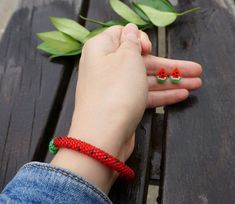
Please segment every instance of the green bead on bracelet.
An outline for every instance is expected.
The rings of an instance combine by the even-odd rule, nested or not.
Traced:
[[[49,144],[49,152],[54,155],[58,152],[59,148],[55,147],[54,142],[54,140],[52,139]]]

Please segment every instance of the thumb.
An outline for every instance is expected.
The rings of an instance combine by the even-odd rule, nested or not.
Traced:
[[[139,35],[140,33],[137,26],[135,24],[129,23],[131,24],[126,25],[122,30],[120,42],[121,42],[121,44],[119,48],[119,50],[127,50],[136,51],[140,53],[141,55],[141,46],[140,39]]]

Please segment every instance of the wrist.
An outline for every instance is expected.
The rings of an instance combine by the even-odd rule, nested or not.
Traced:
[[[109,123],[103,125],[104,117],[96,123],[91,119],[86,117],[82,117],[81,119],[74,114],[70,130],[68,136],[81,140],[98,148],[119,159],[120,161],[125,162],[128,157],[129,157],[130,153],[125,153],[127,152],[124,143],[121,138],[128,138],[123,135],[127,133],[122,129],[123,125],[120,123],[120,129],[116,120],[115,125],[109,125]],[[106,193],[108,193],[112,185],[115,181],[118,176],[118,173],[105,165],[94,159],[75,151],[67,149],[60,149],[52,161],[51,164],[59,167],[68,169],[77,174],[83,177]]]
[[[60,149],[51,162],[51,164],[58,167],[67,169],[77,174],[82,177],[95,186],[101,189],[104,193],[108,194],[109,191],[112,185],[115,181],[118,176],[118,173],[102,164],[98,161],[83,154],[75,151],[73,150],[67,149],[61,148],[63,149]]]
[[[71,126],[69,132],[69,136],[74,138],[79,139],[101,149],[106,152],[124,162],[128,159],[129,155],[125,154],[126,150],[125,150],[127,139],[132,134],[127,131],[127,129],[121,120],[114,119],[110,118],[105,118],[105,116],[95,117],[91,117],[88,115],[81,117],[77,114],[74,114]]]

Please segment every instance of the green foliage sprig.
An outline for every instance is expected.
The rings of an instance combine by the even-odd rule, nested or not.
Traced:
[[[48,32],[38,33],[37,36],[43,41],[37,48],[47,53],[52,58],[63,56],[67,56],[78,55],[81,53],[83,44],[89,39],[94,36],[103,31],[107,28],[114,25],[125,25],[129,23],[133,23],[137,25],[139,29],[144,30],[149,29],[155,27],[163,27],[167,26],[171,24],[179,17],[189,13],[194,12],[199,10],[199,8],[195,8],[179,13],[175,9],[173,5],[167,0],[137,0],[131,3],[131,8],[119,0],[108,0],[112,8],[123,19],[119,20],[110,20],[106,22],[102,22],[97,20],[88,18],[81,16],[81,18],[87,21],[98,24],[101,26],[97,29],[90,31],[75,21],[67,18],[62,18],[50,17],[51,22],[57,30]]]

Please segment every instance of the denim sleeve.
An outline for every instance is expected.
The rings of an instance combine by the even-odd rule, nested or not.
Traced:
[[[112,203],[109,199],[105,194],[95,187],[90,184],[82,178],[78,176],[67,170],[55,167],[45,163],[32,162],[23,166],[9,184],[5,188],[0,195],[0,203],[28,203],[26,204],[35,203],[33,204],[40,203],[46,204],[49,203],[63,204],[67,203],[72,204],[80,204],[78,203],[87,204],[103,204]]]

